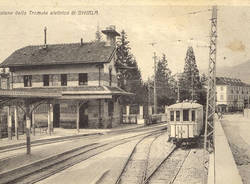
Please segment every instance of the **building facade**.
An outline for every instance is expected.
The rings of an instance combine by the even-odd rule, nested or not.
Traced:
[[[34,124],[46,124],[50,107],[52,106],[53,127],[74,128],[78,126],[81,128],[110,128],[118,125],[121,120],[121,106],[118,99],[123,95],[130,95],[117,86],[117,68],[115,67],[116,57],[116,37],[120,34],[115,30],[115,26],[111,26],[101,32],[107,36],[107,42],[92,42],[84,43],[82,39],[79,43],[63,44],[47,44],[46,37],[46,28],[44,31],[45,41],[43,45],[28,46],[17,50],[1,63],[1,67],[8,67],[10,71],[10,88],[14,90],[27,91],[39,91],[52,92],[60,94],[60,98],[55,99],[40,105],[34,110],[33,117]]]
[[[217,106],[223,107],[223,111],[232,111],[241,110],[249,104],[250,86],[249,84],[244,83],[239,79],[222,77],[218,77],[216,78]]]

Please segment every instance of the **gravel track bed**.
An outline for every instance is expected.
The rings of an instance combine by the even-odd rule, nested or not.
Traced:
[[[190,151],[189,149],[181,150],[183,149],[178,149],[173,152],[173,153],[160,167],[156,173],[152,176],[148,183],[153,184],[160,184],[171,183],[174,179],[176,175],[179,171],[182,166],[182,165]]]
[[[141,183],[142,180],[145,174],[145,168],[147,167],[147,163],[149,151],[151,146],[151,144],[158,136],[159,135],[156,135],[145,138],[144,140],[143,140],[138,144],[134,153],[130,159],[123,173],[122,174],[121,179],[119,183],[122,184],[136,184]]]
[[[170,152],[174,146],[172,143],[168,142],[168,140],[169,136],[167,132],[165,132],[155,140],[151,147],[149,155],[148,164],[147,170],[145,175],[146,177],[147,178],[160,164]]]

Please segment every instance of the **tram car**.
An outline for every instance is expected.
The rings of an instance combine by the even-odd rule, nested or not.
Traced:
[[[167,108],[168,124],[168,126],[169,140],[172,141],[176,144],[181,144],[184,142],[187,144],[197,143],[198,142],[198,138],[200,135],[202,131],[203,127],[203,106],[195,102],[191,102],[185,101],[184,102],[178,103],[171,105]]]

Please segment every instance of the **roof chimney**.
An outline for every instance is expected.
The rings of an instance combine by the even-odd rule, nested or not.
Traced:
[[[80,45],[83,46],[83,38],[81,38],[81,42]]]
[[[44,30],[44,48],[47,48],[47,27],[45,27]]]
[[[114,29],[116,29],[114,25],[110,25],[110,26],[105,29],[106,30],[102,30],[102,33],[106,35],[107,43],[106,41],[106,46],[116,46],[116,36],[120,36],[120,34]]]

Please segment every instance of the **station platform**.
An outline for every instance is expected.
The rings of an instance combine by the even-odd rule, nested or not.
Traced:
[[[226,135],[222,126],[222,121],[224,120],[220,120],[216,119],[215,124],[215,130],[214,134],[215,138],[215,152],[211,154],[210,155],[209,167],[208,180],[208,184],[212,184],[216,183],[221,184],[243,184],[240,174],[235,161],[228,141],[228,137]]]
[[[74,129],[54,128],[53,132],[51,134],[44,132],[40,132],[40,130],[36,128],[36,132],[34,136],[31,132],[31,143],[35,141],[40,141],[53,140],[53,139],[57,140],[62,139],[69,138],[92,135],[110,133],[125,130],[133,129],[145,126],[142,124],[121,124],[120,126],[109,129],[80,129],[78,133],[76,129]],[[0,150],[6,149],[17,146],[24,145],[26,144],[26,136],[24,133],[23,135],[19,135],[18,141],[14,135],[11,140],[7,138],[0,139]]]

